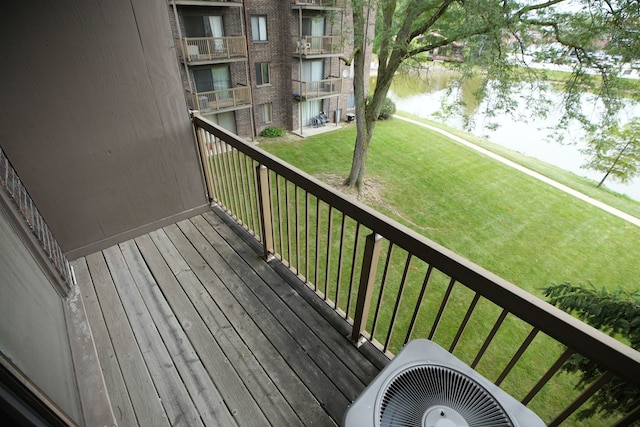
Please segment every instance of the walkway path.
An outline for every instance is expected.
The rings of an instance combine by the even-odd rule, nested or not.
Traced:
[[[407,118],[396,115],[393,116],[396,118],[420,126],[441,134],[457,142],[475,150],[502,163],[520,171],[530,176],[548,184],[562,191],[586,202],[635,225],[640,227],[640,219],[621,211],[558,182],[507,159],[501,156],[474,144],[449,132],[433,126]]]

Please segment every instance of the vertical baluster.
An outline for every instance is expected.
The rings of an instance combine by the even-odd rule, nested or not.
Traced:
[[[296,274],[300,275],[300,271],[301,267],[300,262],[300,193],[299,195],[300,189],[296,184],[294,190],[294,197],[295,209],[294,213],[295,215],[294,219],[295,223],[295,264]]]
[[[401,281],[395,303],[389,327],[388,333],[384,343],[383,352],[386,352],[389,346],[391,339],[393,331],[394,326],[397,318],[398,312],[402,299],[410,265],[412,257],[412,253],[408,253],[405,264]]]
[[[242,184],[242,171],[239,167],[238,162],[239,162],[238,157],[243,154],[233,148],[232,153],[233,176],[235,185],[234,186],[234,192],[237,193],[239,213],[239,217],[241,218],[240,223],[243,227],[247,228],[247,216],[246,199],[243,185]]]
[[[355,278],[356,266],[356,262],[358,254],[359,243],[360,227],[359,221],[356,226],[356,229],[354,241],[354,247],[351,266],[351,273],[349,283],[347,302],[345,309],[344,318],[347,319],[349,315],[353,291],[353,286]]]
[[[342,215],[339,248],[337,277],[336,279],[335,302],[335,306],[336,310],[338,310],[340,297],[342,276],[343,264],[344,240],[346,225],[346,221],[347,217],[343,212]]]
[[[464,318],[461,323],[449,349],[449,353],[453,353],[462,334],[466,328],[466,326],[480,298],[480,293],[475,293],[474,297],[468,308]]]
[[[567,348],[560,356],[556,361],[549,369],[540,379],[536,384],[525,397],[521,402],[522,404],[527,405],[537,394],[543,387],[555,374],[569,358],[574,352],[572,349]]]
[[[491,342],[495,336],[498,330],[504,321],[508,313],[507,309],[503,309],[500,315],[489,334],[478,353],[476,357],[470,366],[475,369],[475,368],[483,356]]]
[[[443,314],[445,310],[451,294],[455,283],[455,279],[451,278],[443,299],[433,323],[432,328],[428,336],[428,339],[433,339],[441,320]]]
[[[224,161],[227,186],[230,196],[230,210],[234,219],[239,220],[241,216],[238,200],[238,196],[235,190],[235,182],[232,161],[234,148],[228,144],[223,140],[221,140],[225,152],[223,156]]]
[[[384,291],[387,279],[390,262],[393,253],[394,247],[393,243],[390,241],[388,246],[386,258],[382,276],[378,299],[374,316],[373,323],[371,331],[371,339],[373,342],[376,328],[377,328],[378,320],[384,294]]]
[[[414,329],[416,321],[418,317],[420,309],[429,281],[433,268],[431,265],[429,265],[423,281],[420,293],[417,300],[407,333],[404,343],[406,344],[409,341]]]
[[[314,284],[314,290],[317,291],[318,289],[319,259],[320,247],[320,225],[321,207],[321,203],[319,199],[316,199],[316,215],[315,238],[315,264],[313,284]]]
[[[332,206],[329,206],[328,218],[327,231],[327,243],[326,254],[325,275],[324,292],[324,296],[325,302],[329,297],[329,285],[331,272],[332,238],[332,232],[333,214],[334,210]]]
[[[278,233],[278,241],[276,245],[276,254],[279,254],[279,258],[284,262],[283,237],[283,231],[282,220],[283,216],[281,213],[280,181],[280,175],[276,174],[275,177],[275,218],[274,225],[277,225]]]
[[[291,232],[290,225],[290,184],[288,180],[284,178],[285,192],[285,211],[286,229],[287,257],[287,264],[290,269],[292,266],[292,262],[294,262],[292,254]]]
[[[225,179],[223,156],[224,156],[223,142],[212,134],[208,132],[207,133],[213,151],[212,162],[216,173],[219,191],[218,192],[218,201],[223,208],[228,212],[230,212],[230,198]]]
[[[548,425],[548,427],[555,427],[559,425],[564,421],[592,396],[612,379],[614,375],[609,371],[605,371],[600,377],[578,396],[574,402],[573,402],[561,413],[552,421]]]
[[[624,417],[617,421],[612,427],[624,427],[633,425],[639,421],[640,421],[640,404],[637,407],[624,415]]]
[[[499,386],[513,368],[517,362],[521,357],[529,346],[537,334],[539,329],[534,327],[530,332],[527,337],[519,348],[514,355],[501,374],[495,382],[495,385]]]
[[[304,224],[305,230],[305,269],[304,271],[305,283],[309,283],[310,276],[309,275],[309,269],[310,247],[310,243],[309,210],[309,193],[305,190],[305,226]]]
[[[260,228],[259,221],[256,217],[258,213],[257,202],[257,193],[255,189],[257,188],[256,184],[257,180],[256,175],[255,162],[248,155],[245,160],[248,164],[246,170],[250,175],[250,179],[248,183],[250,196],[250,200],[252,224],[252,228],[255,235],[259,235],[261,232]],[[260,240],[264,239],[261,235]]]
[[[365,246],[360,277],[352,334],[351,338],[354,343],[358,342],[367,322],[372,293],[375,282],[382,237],[375,233],[370,233],[365,240]]]
[[[269,181],[269,170],[263,165],[259,165],[256,170],[258,187],[257,190],[261,223],[261,230],[263,238],[263,246],[264,250],[263,255],[266,260],[274,253],[273,230],[273,223],[271,211],[271,199]]]

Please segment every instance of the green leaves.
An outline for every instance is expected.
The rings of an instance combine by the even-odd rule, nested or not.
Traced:
[[[597,288],[592,285],[587,286],[562,283],[544,288],[543,291],[550,303],[581,318],[590,325],[628,342],[630,346],[636,349],[640,349],[640,292],[609,291]],[[604,386],[593,398],[589,407],[578,414],[580,418],[585,419],[597,413],[613,414],[627,412],[637,407],[640,400],[640,388],[614,377],[611,381]],[[576,387],[583,389],[604,373],[596,364],[580,355],[576,354],[571,357],[563,367],[565,371],[580,374],[580,379]]]
[[[588,147],[581,151],[590,157],[584,167],[601,172],[605,174],[598,186],[602,185],[609,176],[621,182],[627,182],[633,178],[640,175],[640,118],[636,118],[622,126],[614,125],[595,135],[590,139]]]

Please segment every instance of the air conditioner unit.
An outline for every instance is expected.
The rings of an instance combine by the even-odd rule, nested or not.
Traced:
[[[537,415],[438,345],[428,340],[414,340],[407,344],[350,406],[345,414],[344,427],[363,427],[367,426],[384,427],[489,427],[537,427],[546,425]]]

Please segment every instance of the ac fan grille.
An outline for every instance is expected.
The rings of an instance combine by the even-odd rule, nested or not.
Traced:
[[[377,427],[422,427],[425,414],[431,408],[438,406],[448,407],[457,412],[466,422],[469,426],[478,427],[513,427],[514,425],[496,399],[478,383],[465,375],[453,369],[433,364],[418,364],[410,367],[393,377],[379,395],[378,408]]]

